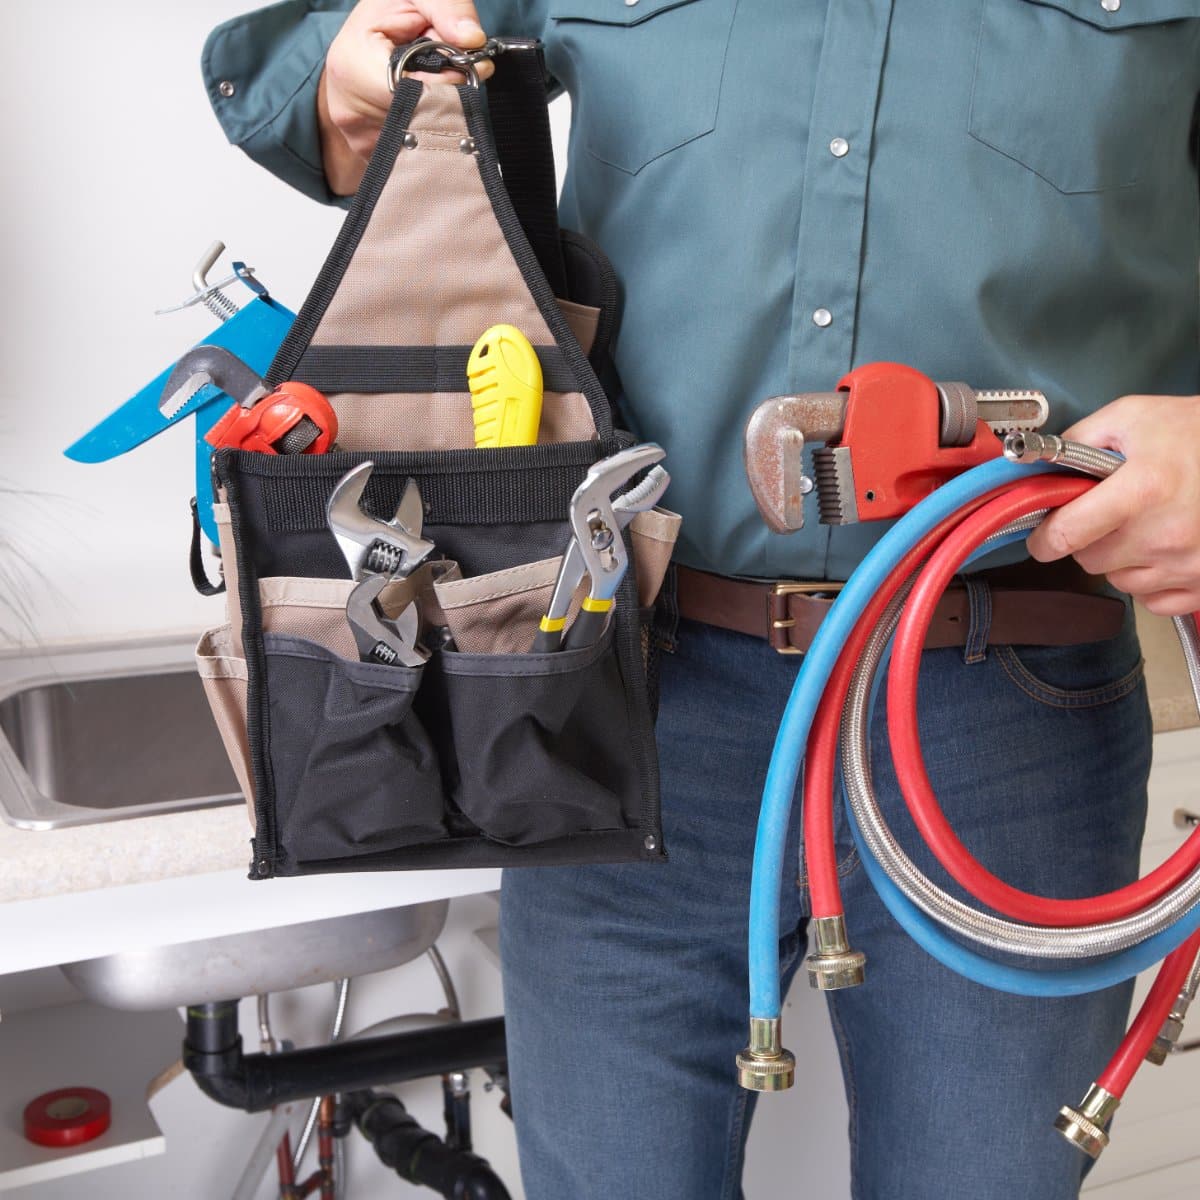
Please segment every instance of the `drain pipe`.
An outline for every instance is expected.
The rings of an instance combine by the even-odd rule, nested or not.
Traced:
[[[264,1111],[280,1104],[331,1094],[358,1091],[386,1083],[394,1083],[478,1067],[495,1067],[506,1063],[504,1018],[498,1017],[272,1054],[244,1054],[238,1027],[238,1001],[210,1002],[188,1007],[183,1063],[203,1092],[218,1103],[249,1112]]]
[[[371,1144],[380,1160],[406,1181],[429,1188],[450,1200],[511,1200],[510,1194],[487,1161],[467,1150],[450,1146],[434,1134],[420,1126],[397,1097],[389,1093],[365,1089],[343,1095],[341,1109]]]

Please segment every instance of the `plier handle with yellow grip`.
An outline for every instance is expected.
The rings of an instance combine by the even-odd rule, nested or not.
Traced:
[[[637,514],[655,507],[669,483],[669,474],[658,464],[666,452],[655,443],[643,443],[611,456],[592,466],[571,499],[569,515],[573,536],[565,552],[546,614],[542,618],[532,646],[533,653],[554,652],[564,646],[564,627],[574,595],[585,577],[589,578],[589,590],[565,640],[566,648],[575,649],[592,644],[603,634],[616,592],[629,562],[622,532]],[[635,488],[613,500],[613,493],[649,467],[647,475]]]

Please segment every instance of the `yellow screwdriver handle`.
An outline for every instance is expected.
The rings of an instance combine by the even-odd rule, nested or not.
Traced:
[[[476,342],[468,359],[467,374],[472,400],[476,448],[536,444],[541,414],[543,383],[541,366],[533,346],[522,332],[512,325],[498,324],[487,329]]]

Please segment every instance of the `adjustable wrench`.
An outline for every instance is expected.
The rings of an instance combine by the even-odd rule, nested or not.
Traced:
[[[415,480],[409,479],[393,518],[385,521],[370,515],[361,508],[361,500],[374,465],[367,460],[351,470],[338,481],[327,503],[327,522],[348,564],[353,579],[362,580],[367,574],[408,575],[434,551],[434,543],[420,536],[424,517],[423,503]]]
[[[428,652],[419,646],[420,620],[416,605],[409,603],[394,620],[383,613],[378,600],[381,591],[393,580],[386,574],[369,575],[354,587],[347,601],[346,614],[362,661],[420,667],[428,658]]]
[[[603,633],[616,591],[628,565],[628,555],[621,533],[637,513],[654,507],[670,482],[668,472],[658,464],[666,453],[657,443],[643,443],[594,464],[571,499],[569,513],[573,536],[564,554],[547,612],[542,618],[531,651],[536,653],[557,651],[562,644],[563,629],[575,591],[586,575],[590,589],[568,636],[569,649],[593,644]],[[612,494],[647,466],[652,468],[640,484],[615,500]]]
[[[417,482],[408,480],[394,516],[385,522],[363,511],[361,501],[374,464],[367,460],[340,478],[327,503],[327,522],[347,562],[352,578],[359,581],[347,600],[346,614],[362,660],[419,667],[428,657],[427,651],[419,645],[420,619],[416,605],[410,602],[396,618],[387,618],[377,601],[380,593],[393,579],[410,575],[434,551],[434,543],[420,536],[424,513]]]
[[[784,533],[804,527],[803,498],[817,488],[821,523],[840,524],[898,516],[951,476],[1000,454],[999,434],[1040,429],[1049,415],[1045,394],[1034,390],[976,390],[963,383],[936,383],[908,366],[876,362],[855,369],[840,381],[836,392],[778,396],[765,401],[752,413],[745,433],[745,463],[751,489],[764,520],[774,532]],[[808,442],[826,443],[814,456],[815,480],[803,472],[802,453]]]

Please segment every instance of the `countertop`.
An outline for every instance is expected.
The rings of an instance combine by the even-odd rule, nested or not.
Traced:
[[[345,874],[257,881],[248,880],[249,829],[243,804],[49,831],[22,830],[0,823],[0,974],[91,958],[111,953],[279,926],[436,899],[492,891],[499,887],[500,870],[446,870]]]

